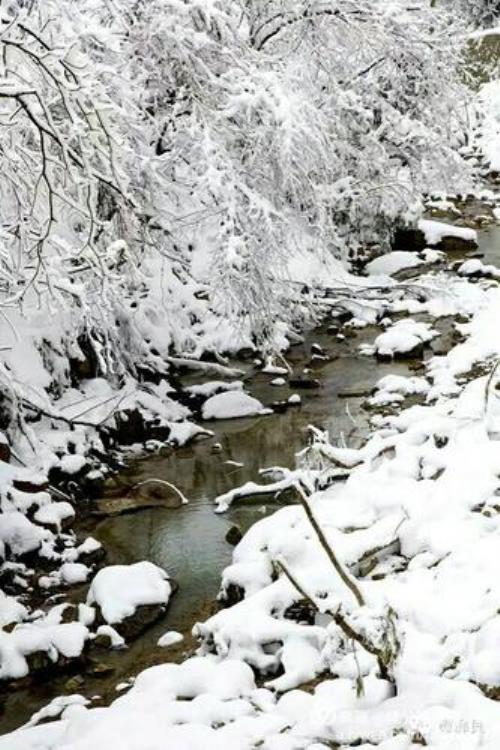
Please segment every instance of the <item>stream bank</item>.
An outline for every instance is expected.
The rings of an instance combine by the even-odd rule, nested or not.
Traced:
[[[107,518],[92,516],[82,519],[77,530],[94,535],[107,549],[107,564],[133,562],[146,558],[166,568],[180,586],[165,618],[121,652],[106,651],[80,674],[76,664],[74,672],[3,695],[2,731],[15,728],[55,696],[77,692],[107,704],[116,694],[116,686],[151,664],[182,660],[196,645],[189,632],[196,621],[205,619],[214,610],[221,572],[231,559],[232,547],[226,540],[227,530],[236,525],[244,533],[252,524],[276,508],[276,502],[237,503],[225,516],[214,515],[212,502],[216,496],[249,480],[257,480],[261,467],[277,465],[293,468],[296,452],[304,446],[306,426],[313,424],[327,430],[333,440],[358,447],[367,433],[369,414],[360,407],[379,379],[388,373],[406,375],[421,367],[419,362],[381,362],[359,355],[359,345],[372,342],[379,329],[371,326],[360,329],[349,329],[349,335],[332,331],[326,325],[309,333],[302,344],[292,347],[288,356],[297,372],[311,366],[320,388],[300,390],[302,405],[264,417],[210,422],[206,423],[215,436],[176,450],[162,449],[158,454],[131,461],[127,469],[109,483],[114,493],[152,476],[173,482],[190,501],[188,505],[170,510],[158,508]],[[264,404],[287,399],[297,389],[270,385],[272,378],[243,361],[234,363],[244,368],[250,392]],[[498,263],[500,228],[492,227],[483,231],[480,251],[487,263]],[[156,648],[157,639],[167,630],[177,630],[185,634],[184,642],[167,650]],[[436,338],[431,347],[441,351],[451,345]],[[312,350],[324,352],[325,359],[311,360]],[[191,376],[184,379],[183,384],[188,386],[195,379]],[[74,590],[75,599],[81,600],[82,591]],[[425,357],[433,356],[429,347]]]

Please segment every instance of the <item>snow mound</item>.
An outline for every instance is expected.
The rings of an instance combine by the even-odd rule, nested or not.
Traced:
[[[65,501],[61,501],[59,502],[52,502],[42,505],[35,513],[34,518],[37,523],[54,527],[60,532],[64,521],[74,518],[75,512],[71,504]]]
[[[12,555],[17,556],[39,549],[43,541],[52,538],[52,533],[48,530],[35,525],[24,515],[21,512],[13,511],[2,514],[0,526],[0,558],[5,556],[5,548],[8,547]]]
[[[168,631],[162,636],[158,639],[157,645],[160,647],[165,648],[178,643],[182,642],[184,638],[182,634],[176,631]]]
[[[405,319],[399,321],[392,325],[383,333],[376,338],[372,347],[368,346],[363,346],[362,351],[367,354],[374,353],[379,356],[386,357],[392,357],[398,354],[405,355],[409,354],[434,338],[439,333],[428,324],[423,322],[418,322],[412,319]]]
[[[53,616],[49,613],[45,618],[29,623],[19,624],[10,632],[0,631],[0,679],[19,679],[29,674],[29,657],[33,654],[45,652],[49,660],[55,664],[61,656],[69,659],[78,657],[81,653],[89,634],[87,628],[82,624],[77,622],[65,623],[56,622],[58,618]]]
[[[491,264],[484,264],[479,258],[473,258],[462,263],[458,269],[458,274],[462,276],[480,276],[494,278],[500,278],[500,270],[495,266]]]
[[[269,414],[273,411],[266,408],[256,399],[245,393],[237,391],[229,391],[212,396],[203,404],[202,411],[202,416],[204,420],[215,419],[227,419]]]
[[[139,606],[161,604],[166,605],[170,598],[172,591],[167,574],[163,569],[148,561],[143,561],[130,565],[121,565],[109,566],[99,571],[92,581],[87,598],[87,605],[97,604],[100,608],[102,615],[108,624],[119,623],[134,613]]]
[[[207,398],[222,392],[233,391],[240,391],[243,387],[243,381],[233,381],[229,382],[223,381],[210,381],[205,383],[189,386],[185,388],[186,392],[195,395],[207,397]]]
[[[418,228],[424,233],[426,241],[430,246],[434,246],[439,245],[442,240],[446,237],[453,237],[461,239],[465,241],[477,244],[478,238],[477,230],[465,227],[459,227],[442,222],[431,220],[421,219],[418,224]]]
[[[387,405],[388,404],[402,402],[406,396],[417,395],[425,395],[430,391],[430,386],[425,378],[414,376],[408,377],[391,374],[384,377],[377,383],[375,395],[369,400],[369,404],[374,407]]]
[[[403,269],[415,267],[424,263],[414,252],[400,251],[393,251],[373,260],[366,265],[366,270],[369,275],[392,275]]]

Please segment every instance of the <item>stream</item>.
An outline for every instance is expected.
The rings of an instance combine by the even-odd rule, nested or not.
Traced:
[[[147,666],[168,661],[179,661],[197,647],[190,634],[193,625],[216,610],[216,600],[223,568],[231,562],[233,548],[225,539],[228,530],[235,524],[243,533],[255,522],[280,505],[260,498],[255,501],[236,502],[226,514],[214,514],[214,497],[250,480],[259,481],[259,469],[276,465],[294,468],[296,453],[306,444],[306,429],[309,424],[328,430],[332,441],[344,440],[351,446],[357,446],[367,434],[369,413],[360,408],[362,401],[380,378],[389,373],[411,375],[412,362],[381,363],[358,354],[359,344],[371,342],[380,329],[368,326],[341,340],[324,325],[306,334],[304,342],[291,348],[286,357],[298,374],[307,366],[322,385],[317,389],[294,389],[269,385],[274,376],[263,374],[246,361],[231,363],[244,368],[248,391],[265,404],[285,400],[293,393],[301,393],[302,403],[283,412],[257,418],[228,420],[204,423],[215,435],[179,449],[161,449],[159,453],[131,461],[127,469],[111,482],[115,486],[129,487],[144,479],[153,477],[174,483],[190,501],[177,509],[153,508],[118,516],[86,518],[76,530],[80,535],[93,534],[107,550],[106,564],[130,563],[146,559],[164,567],[179,586],[165,617],[125,650],[99,652],[84,669],[75,665],[76,671],[0,695],[1,733],[13,730],[29,719],[32,714],[58,695],[77,693],[93,698],[93,704],[108,703],[117,695],[116,686],[125,682]],[[484,256],[484,262],[500,265],[500,227],[492,226],[482,231],[480,251]],[[166,649],[157,648],[158,637],[169,630],[179,630],[184,636],[184,642]],[[311,360],[311,345],[320,344],[328,360]],[[84,600],[86,586],[69,593],[75,602]],[[191,375],[183,380],[184,386],[201,380]],[[221,444],[217,453],[214,444]]]

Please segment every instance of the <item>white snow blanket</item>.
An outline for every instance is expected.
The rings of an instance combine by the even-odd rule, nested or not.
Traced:
[[[237,391],[228,391],[212,396],[205,401],[202,408],[202,415],[204,420],[215,419],[227,419],[269,414],[273,411],[265,408],[258,400],[243,392]]]
[[[477,243],[478,238],[478,234],[476,230],[470,228],[457,226],[438,221],[421,219],[418,223],[418,228],[424,233],[427,243],[431,246],[436,246],[446,237],[456,237],[471,242]]]
[[[109,566],[99,571],[92,581],[87,598],[87,605],[97,604],[101,611],[102,615],[108,624],[118,623],[135,613],[137,608],[144,605],[167,604],[172,591],[167,574],[163,569],[148,561],[144,561],[129,565],[119,565]]]

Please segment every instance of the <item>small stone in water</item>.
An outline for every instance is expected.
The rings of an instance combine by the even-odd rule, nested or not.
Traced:
[[[281,377],[275,378],[269,382],[273,386],[284,386],[286,385],[286,381],[284,378]]]
[[[288,402],[290,404],[300,404],[301,402],[301,396],[298,394],[293,394],[289,397]]]
[[[157,643],[158,647],[168,647],[177,643],[181,642],[184,638],[182,634],[176,631],[167,631],[164,635],[160,637]]]
[[[225,540],[231,545],[236,546],[241,540],[243,535],[241,531],[237,525],[232,525],[228,530],[225,536]]]

